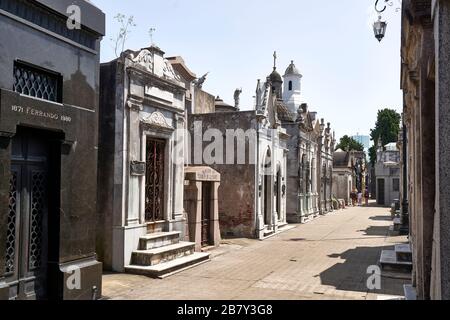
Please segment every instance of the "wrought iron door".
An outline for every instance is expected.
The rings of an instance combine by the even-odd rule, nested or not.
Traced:
[[[13,138],[13,150],[11,168],[9,202],[9,210],[6,249],[6,280],[10,287],[10,299],[45,299],[47,295],[48,233],[48,175],[46,146],[44,142],[39,142],[36,137],[32,138],[26,135],[21,135]]]
[[[201,229],[202,234],[201,243],[203,247],[211,245],[212,241],[211,240],[211,194],[212,190],[211,185],[213,183],[203,182],[202,185],[202,219],[201,223],[202,231]]]
[[[164,220],[164,189],[165,153],[165,142],[160,140],[147,140],[146,168],[146,195],[145,212],[146,222],[155,222]]]

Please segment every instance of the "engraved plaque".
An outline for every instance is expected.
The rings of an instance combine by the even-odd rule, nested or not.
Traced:
[[[134,176],[144,176],[146,172],[146,163],[144,162],[136,161],[132,161],[130,167],[131,175]]]

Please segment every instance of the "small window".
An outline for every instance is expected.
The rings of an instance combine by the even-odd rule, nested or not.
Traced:
[[[16,61],[14,64],[14,83],[13,90],[18,93],[42,99],[60,103],[62,102],[62,87],[61,89],[62,78],[59,74],[37,67],[32,66],[21,62]]]
[[[289,81],[289,91],[292,91],[293,89],[293,85],[292,81]]]
[[[395,192],[399,192],[400,190],[400,180],[398,179],[393,179],[393,191]]]

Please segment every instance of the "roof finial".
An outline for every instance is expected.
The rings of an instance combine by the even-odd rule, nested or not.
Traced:
[[[273,54],[274,60],[274,70],[276,70],[276,63],[277,57],[277,53],[278,52],[274,51],[274,56]]]

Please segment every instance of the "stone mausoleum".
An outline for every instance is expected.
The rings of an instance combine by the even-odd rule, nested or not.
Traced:
[[[233,111],[232,107],[223,108],[224,102],[220,103],[221,108],[217,112],[189,115],[189,130],[191,139],[189,161],[192,166],[208,165],[222,176],[218,192],[219,218],[222,237],[244,237],[261,239],[277,232],[287,225],[286,204],[287,188],[287,146],[288,136],[282,127],[278,116],[277,103],[281,93],[279,79],[272,74],[264,84],[258,83],[256,104],[255,109],[250,111]],[[204,154],[212,155],[211,159],[205,159]],[[234,107],[238,110],[238,99]]]
[[[334,134],[331,130],[330,122],[326,126],[324,119],[319,119],[316,112],[310,111],[307,103],[302,103],[301,92],[301,85],[302,75],[292,61],[286,70],[282,80],[278,73],[274,71],[274,77],[283,89],[277,101],[278,111],[282,126],[289,136],[288,148],[287,177],[287,222],[292,223],[303,223],[313,219],[321,214],[325,214],[333,210],[332,199],[332,174],[335,139]]]
[[[178,269],[208,260],[209,254],[195,251],[196,243],[183,240],[189,239],[184,204],[185,173],[184,169],[185,151],[185,132],[187,116],[186,94],[190,81],[185,81],[164,56],[164,52],[155,46],[136,51],[128,50],[117,59],[101,65],[101,88],[99,170],[99,190],[98,197],[100,217],[98,243],[98,250],[107,270],[122,271],[159,277]]]
[[[105,31],[105,15],[88,1],[76,1],[83,16],[80,27],[72,30],[67,28],[67,8],[74,2],[69,0],[1,0],[0,5],[0,236],[0,299],[96,299],[101,296],[102,278],[102,265],[97,258],[95,242],[97,219],[97,165],[99,93],[99,67],[100,41]],[[75,275],[79,279],[73,287],[67,285],[69,278]]]

